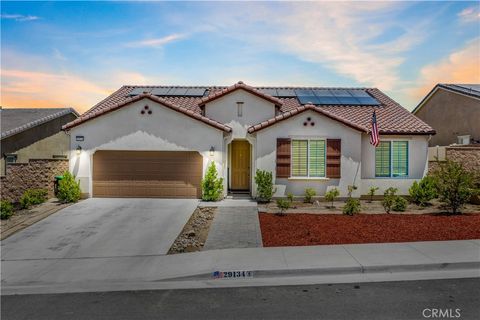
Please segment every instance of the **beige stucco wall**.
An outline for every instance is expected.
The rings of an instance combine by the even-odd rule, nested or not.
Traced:
[[[51,136],[38,141],[30,145],[15,152],[17,156],[17,163],[27,163],[31,159],[53,159],[53,155],[63,155],[68,156],[70,148],[70,138],[65,132],[61,131]],[[5,161],[3,157],[1,159],[1,174],[4,175],[5,171]]]
[[[92,185],[92,165],[94,153],[99,150],[178,151],[198,151],[203,157],[204,172],[211,160],[215,162],[220,173],[224,174],[223,132],[200,121],[161,105],[148,99],[143,99],[75,127],[70,130],[72,150],[70,154],[70,171],[80,180],[82,192],[91,195]],[[147,104],[154,113],[143,115],[139,113]],[[76,154],[75,150],[79,144],[83,149],[80,155]],[[77,135],[84,135],[84,141],[80,142],[75,140]],[[214,155],[210,156],[210,149],[213,145],[215,150]]]
[[[457,142],[457,136],[466,135],[471,135],[473,139],[480,140],[480,99],[456,93],[440,88],[424,104],[415,114],[417,116],[435,129],[436,133],[429,142],[429,146],[446,146]]]

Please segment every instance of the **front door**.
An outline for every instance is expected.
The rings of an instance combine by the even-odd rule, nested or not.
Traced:
[[[231,144],[231,184],[230,188],[233,190],[250,190],[250,145],[248,141],[240,140],[238,141],[233,141]]]

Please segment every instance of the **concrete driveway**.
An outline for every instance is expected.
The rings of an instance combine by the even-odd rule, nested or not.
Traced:
[[[197,206],[198,200],[183,199],[113,199],[91,198],[64,209],[12,236],[2,241],[2,260],[62,259],[134,256],[166,254],[170,247]]]

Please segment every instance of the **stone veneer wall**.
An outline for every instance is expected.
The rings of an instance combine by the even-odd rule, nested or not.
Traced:
[[[6,168],[6,175],[0,178],[1,199],[13,202],[17,202],[20,198],[26,189],[35,188],[42,188],[47,189],[50,197],[54,197],[54,177],[63,173],[69,169],[68,160],[46,159],[33,159],[26,163],[20,163],[8,164]]]
[[[457,162],[462,163],[465,168],[470,171],[480,171],[480,147],[474,147],[464,146],[466,147],[458,146],[450,146],[446,148],[446,152],[445,156],[446,158]],[[438,166],[438,161],[429,161],[429,173],[433,172]]]

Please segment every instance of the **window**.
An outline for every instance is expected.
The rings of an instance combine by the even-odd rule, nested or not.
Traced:
[[[238,117],[242,117],[243,115],[243,102],[237,102],[237,115]]]
[[[291,161],[291,173],[292,177],[325,177],[326,151],[326,145],[325,140],[304,139],[302,140],[292,140]]]
[[[408,141],[381,141],[377,147],[375,151],[375,177],[404,177],[408,176]]]

